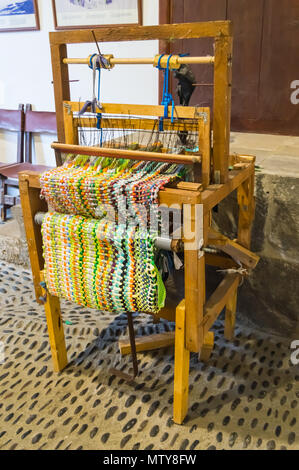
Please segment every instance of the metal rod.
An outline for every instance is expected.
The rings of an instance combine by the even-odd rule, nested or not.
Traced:
[[[111,65],[122,65],[143,64],[148,65],[146,64],[153,65],[155,58],[110,58],[109,61]],[[201,56],[197,57],[178,57],[177,62],[179,65],[186,64],[213,64],[215,59],[214,56]],[[75,64],[89,64],[91,58],[64,58],[63,63],[68,65]]]
[[[185,155],[144,151],[99,147],[95,147],[64,144],[55,142],[50,146],[56,151],[61,151],[59,152],[78,155],[97,156],[109,157],[119,159],[128,158],[126,159],[136,160],[153,161],[183,164],[192,164],[201,162],[201,155]]]

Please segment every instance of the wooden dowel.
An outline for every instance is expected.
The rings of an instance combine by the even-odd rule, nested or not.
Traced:
[[[80,64],[84,65],[89,64],[89,58],[64,58],[63,61],[64,64]]]
[[[55,142],[51,145],[52,149],[65,153],[80,155],[110,157],[118,159],[125,158],[133,160],[156,161],[181,164],[189,164],[198,163],[202,160],[200,155],[193,156],[191,155],[186,155],[170,154],[154,152],[137,151],[133,150],[96,147],[85,146],[64,144]]]
[[[154,65],[154,58],[110,58],[109,61],[111,65],[122,65],[127,64],[125,65],[140,64],[149,64]],[[183,64],[214,64],[214,56],[204,56],[202,57],[178,57],[177,61],[180,65]],[[64,58],[63,63],[68,65],[75,64],[90,64],[90,57],[86,58]]]
[[[181,64],[213,64],[214,62],[214,56],[210,56],[194,57],[190,57],[186,56],[188,57],[179,57],[178,59],[178,63]]]
[[[119,65],[126,64],[124,65],[133,64],[145,64],[145,65],[149,64],[149,65],[153,64],[153,58],[111,58],[110,61],[111,65]]]

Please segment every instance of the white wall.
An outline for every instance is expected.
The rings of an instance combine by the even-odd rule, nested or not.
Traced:
[[[17,109],[19,103],[31,103],[34,110],[45,111],[55,111],[54,102],[49,42],[48,35],[49,31],[54,31],[54,26],[51,0],[38,0],[41,30],[28,32],[14,32],[0,33],[0,108]],[[102,71],[101,101],[112,102],[146,104],[158,104],[158,72],[150,66],[124,66],[115,67],[112,71]],[[158,41],[153,41],[139,42],[107,43],[101,46],[101,53],[112,53],[116,57],[150,57],[158,53]],[[81,80],[71,84],[71,99],[84,101],[91,98],[92,90],[92,71],[85,65],[74,65],[70,68],[70,79]],[[54,136],[35,136],[35,151],[37,163],[54,165],[54,155],[49,147]],[[16,153],[16,138],[14,134],[0,132],[0,162],[14,162]],[[158,24],[159,0],[143,0],[143,25]],[[94,43],[68,46],[68,57],[86,57],[90,54],[97,52]]]

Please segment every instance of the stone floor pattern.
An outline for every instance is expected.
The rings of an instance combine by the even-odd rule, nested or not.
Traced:
[[[174,425],[172,417],[174,352],[172,348],[138,354],[140,374],[132,385],[108,372],[111,367],[121,368],[127,373],[131,367],[130,357],[121,358],[118,349],[118,337],[127,335],[126,316],[111,316],[63,302],[63,320],[72,323],[64,326],[70,364],[62,373],[57,374],[53,372],[44,311],[34,300],[30,271],[0,261],[0,339],[4,344],[5,361],[0,367],[0,449],[151,449],[155,450],[170,449],[298,449],[298,430],[299,369],[290,363],[290,344],[286,339],[266,334],[237,324],[235,341],[229,343],[223,337],[223,321],[218,321],[215,330],[215,349],[207,365],[199,362],[196,354],[192,354],[190,368],[190,405],[187,418],[183,426]],[[149,316],[141,315],[134,318],[137,335],[172,330],[175,325],[164,322],[153,324]]]

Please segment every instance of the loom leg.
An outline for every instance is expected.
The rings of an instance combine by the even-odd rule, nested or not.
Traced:
[[[235,323],[236,319],[236,315],[237,295],[237,290],[236,288],[228,300],[227,305],[226,303],[225,320],[225,328],[224,333],[225,339],[229,340],[229,341],[233,340],[234,336]]]
[[[176,309],[176,319],[175,342],[175,357],[174,380],[174,398],[173,419],[175,423],[182,424],[187,413],[188,407],[189,379],[189,367],[190,351],[186,349],[186,318],[185,301],[183,300]]]
[[[46,202],[40,198],[40,189],[30,186],[29,182],[31,176],[25,173],[19,173],[19,185],[21,200],[24,223],[32,272],[35,293],[37,302],[41,304],[40,298],[43,294],[40,284],[42,278],[41,274],[44,266],[41,227],[36,224],[34,220],[34,217],[37,212],[44,212],[48,211]]]
[[[212,353],[214,345],[214,333],[211,331],[209,331],[204,338],[204,340],[203,345],[199,354],[199,360],[203,362],[207,362],[209,359]]]
[[[54,371],[58,372],[64,369],[68,362],[67,357],[66,347],[64,334],[63,323],[61,315],[60,304],[59,298],[55,297],[48,293],[45,304],[44,304],[47,322],[48,332],[53,364]]]
[[[203,313],[205,298],[205,256],[198,257],[198,250],[185,250],[185,297],[187,314],[186,325],[186,345],[189,351],[198,353],[203,343],[203,328],[202,324],[203,318]]]

